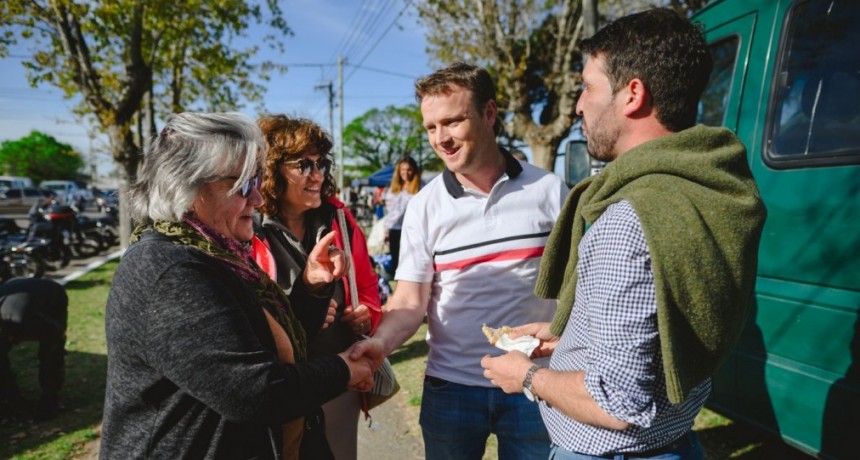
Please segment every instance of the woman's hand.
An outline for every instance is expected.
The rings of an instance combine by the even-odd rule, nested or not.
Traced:
[[[350,327],[356,335],[368,334],[371,331],[372,325],[369,307],[361,303],[357,308],[354,309],[350,306],[345,307],[343,316],[341,317],[341,321],[349,323]]]
[[[358,356],[354,359],[350,358],[350,354],[355,345],[349,349],[338,354],[343,359],[350,369],[350,377],[347,388],[358,391],[369,391],[373,384],[373,377],[375,366],[375,361],[372,354],[368,355],[363,354]]]
[[[307,263],[303,274],[303,278],[307,287],[312,291],[319,290],[325,285],[341,278],[349,267],[346,255],[342,250],[335,247],[332,243],[336,235],[333,230],[319,240],[308,256]]]
[[[332,298],[329,302],[327,314],[321,329],[326,329],[329,325],[333,323],[336,314],[337,304]]]

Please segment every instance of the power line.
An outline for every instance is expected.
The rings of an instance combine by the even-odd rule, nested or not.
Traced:
[[[405,78],[407,79],[414,80],[417,78],[415,75],[410,75],[374,68],[362,66],[358,65],[346,64],[347,66],[372,72]]]
[[[407,0],[403,8],[389,25],[363,57],[361,59],[358,64],[354,66],[355,68],[346,79],[347,82],[351,77],[363,63],[381,41],[393,27],[397,21],[405,12],[412,4],[413,0]]]
[[[375,36],[382,22],[384,13],[391,11],[393,4],[396,0],[389,0],[385,5],[381,5],[376,9],[377,13],[373,16],[372,21],[367,28],[367,33],[362,35],[363,40],[355,42],[346,55],[351,55],[353,51],[363,49],[371,41],[373,36]]]
[[[372,8],[366,8],[367,0],[363,0],[359,7],[358,14],[354,15],[352,20],[348,28],[348,33],[342,37],[341,41],[335,49],[333,54],[329,59],[335,59],[339,56],[343,56],[347,55],[347,49],[355,44],[355,43],[359,38],[359,32],[365,28],[369,13]]]

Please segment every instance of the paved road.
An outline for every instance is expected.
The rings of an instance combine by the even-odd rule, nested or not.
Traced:
[[[372,410],[371,415],[374,422],[374,428],[369,427],[362,414],[359,422],[357,458],[361,460],[365,459],[380,460],[403,460],[424,459],[424,449],[423,440],[416,420],[412,420],[408,412],[406,392],[401,390],[392,399]]]

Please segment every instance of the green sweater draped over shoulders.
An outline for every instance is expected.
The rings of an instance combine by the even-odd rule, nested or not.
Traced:
[[[668,398],[673,403],[680,403],[693,388],[712,375],[732,350],[744,325],[753,296],[756,274],[758,248],[766,211],[748,165],[744,146],[732,132],[723,128],[697,126],[641,144],[628,151],[606,166],[601,173],[577,184],[569,195],[546,246],[535,291],[540,298],[558,298],[558,308],[552,323],[552,332],[559,336],[563,333],[573,307],[577,277],[578,246],[588,226],[594,223],[610,205],[625,200],[631,204],[641,222],[651,258],[656,290],[658,327]]]

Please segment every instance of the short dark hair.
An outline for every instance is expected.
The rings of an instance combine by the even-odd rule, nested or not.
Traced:
[[[698,102],[710,77],[712,62],[710,51],[700,29],[679,13],[667,8],[656,8],[620,18],[601,29],[592,37],[580,42],[580,51],[587,56],[601,56],[614,94],[635,78],[640,79],[647,89],[658,120],[674,133],[695,125]]]
[[[472,92],[475,106],[479,113],[483,113],[486,103],[491,100],[496,101],[496,85],[487,70],[481,67],[462,62],[456,62],[417,80],[415,86],[417,102],[420,104],[424,97],[443,94],[450,94],[452,90],[451,85],[459,86]],[[498,115],[494,128],[496,134],[500,133],[502,127]]]

